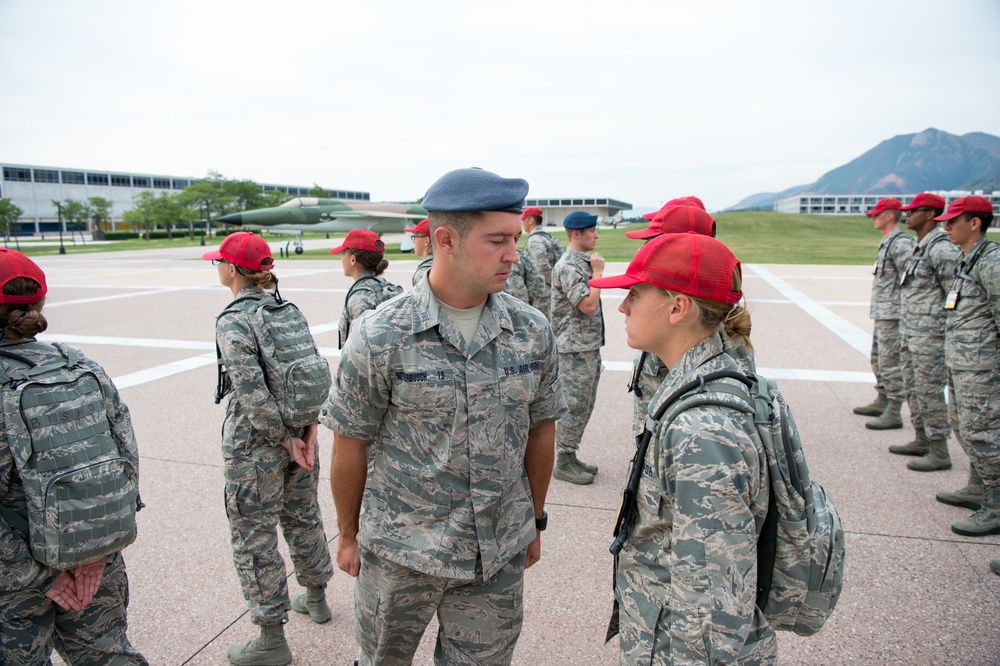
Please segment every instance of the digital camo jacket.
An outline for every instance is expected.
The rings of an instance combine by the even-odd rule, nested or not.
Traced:
[[[418,265],[412,277],[412,285],[414,286],[429,273],[433,262],[433,254],[426,256]]]
[[[945,357],[947,365],[951,370],[972,371],[982,371],[1000,368],[1000,246],[983,236],[970,250],[969,254],[963,254],[959,263],[957,276],[949,291],[958,292],[955,308],[947,311],[947,320],[945,340]]]
[[[616,592],[620,605],[622,663],[664,664],[685,663],[712,664],[773,663],[776,651],[775,635],[756,605],[757,539],[768,508],[769,480],[765,456],[750,413],[718,406],[695,406],[679,414],[669,428],[658,428],[648,449],[638,492],[638,519],[618,560]],[[680,385],[714,370],[740,370],[740,365],[724,351],[720,335],[713,335],[685,353],[649,402],[652,413]],[[708,389],[709,394],[726,404],[739,404],[738,397]]]
[[[0,517],[0,595],[30,589],[46,590],[58,574],[56,570],[43,565],[32,557],[28,543],[16,529]],[[129,411],[108,375],[97,363],[85,358],[84,361],[98,379],[105,397],[105,406],[112,436],[119,444],[138,473],[138,451]],[[0,504],[27,520],[27,512],[24,488],[7,442],[6,426],[3,421],[3,413],[0,409]],[[0,343],[3,349],[25,356],[39,364],[43,364],[61,358],[60,353],[53,347],[47,352],[34,345],[27,349],[22,345],[28,342],[35,343],[34,339]]]
[[[547,303],[547,289],[545,281],[531,257],[518,248],[517,253],[520,261],[512,265],[511,272],[505,284],[504,291],[541,311],[543,302]]]
[[[900,279],[906,262],[912,253],[915,242],[914,238],[897,228],[882,239],[880,243],[873,273],[874,277],[870,309],[870,318],[896,320],[900,318],[901,307],[900,302]]]
[[[600,349],[605,344],[605,333],[602,307],[599,301],[597,311],[589,316],[579,310],[578,304],[591,293],[587,281],[593,277],[589,254],[568,249],[552,269],[552,285],[549,318],[556,336],[559,353],[590,351]]]
[[[956,273],[959,249],[949,241],[945,233],[936,229],[914,245],[913,250],[905,265],[901,280],[901,332],[904,336],[909,335],[940,337],[944,335],[946,313],[943,307],[946,293],[950,289]]]
[[[487,579],[535,539],[534,512],[523,460],[529,429],[557,420],[565,410],[554,338],[546,320],[535,310],[504,293],[489,295],[474,338],[467,344],[455,323],[444,316],[425,279],[409,292],[357,321],[344,349],[329,400],[321,416],[322,423],[341,435],[369,441],[370,476],[364,496],[358,543],[379,556],[433,576],[474,579],[478,554]]]

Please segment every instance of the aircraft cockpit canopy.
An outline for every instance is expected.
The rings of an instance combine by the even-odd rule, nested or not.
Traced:
[[[280,207],[291,207],[298,208],[304,206],[314,206],[318,205],[318,197],[298,197],[281,204]]]

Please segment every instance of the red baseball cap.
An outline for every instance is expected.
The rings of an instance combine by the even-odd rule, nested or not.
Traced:
[[[0,304],[32,304],[41,301],[47,293],[47,288],[44,273],[32,260],[20,252],[0,247]],[[31,279],[39,284],[39,288],[34,294],[26,295],[8,295],[2,293],[2,288],[12,280],[19,277]]]
[[[522,220],[523,220],[530,216],[534,217],[543,218],[543,213],[541,209],[536,207],[529,207],[524,210],[520,218]]]
[[[597,288],[626,288],[639,283],[646,283],[664,289],[711,301],[734,304],[742,298],[742,292],[732,291],[732,275],[734,270],[740,270],[740,262],[726,245],[712,237],[693,233],[667,233],[655,238],[641,248],[630,263],[624,275],[589,280],[588,284]]]
[[[695,196],[685,196],[670,200],[656,212],[644,214],[642,218],[652,221],[658,215],[672,207],[680,205],[691,206],[705,210],[705,207],[701,199]]]
[[[223,260],[240,267],[254,271],[272,270],[274,262],[269,246],[262,238],[250,232],[236,232],[227,236],[220,245],[218,249],[203,254],[203,260]]]
[[[966,196],[952,201],[944,214],[934,218],[937,221],[947,221],[966,213],[993,213],[993,204],[987,199],[980,196]]]
[[[874,217],[887,210],[902,210],[902,204],[897,198],[887,198],[879,201],[874,208],[866,213],[867,216]]]
[[[906,211],[914,210],[921,207],[927,207],[942,210],[944,210],[946,206],[945,200],[941,197],[930,193],[924,192],[916,196],[908,205],[901,207],[901,210]]]
[[[644,229],[626,232],[625,236],[635,239],[646,239],[655,237],[665,233],[686,233],[690,232],[708,236],[714,236],[716,222],[707,212],[700,208],[688,205],[676,205],[669,208],[661,209],[648,227]]]
[[[343,244],[330,250],[331,254],[338,254],[342,252],[346,249],[351,249],[360,251],[379,252],[385,252],[385,247],[384,243],[375,232],[365,229],[352,229],[347,235]]]
[[[404,228],[404,232],[415,234],[430,238],[429,220],[425,218],[412,228]]]

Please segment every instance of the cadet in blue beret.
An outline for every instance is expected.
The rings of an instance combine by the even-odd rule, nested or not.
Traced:
[[[588,281],[602,276],[605,262],[602,256],[594,251],[599,236],[596,228],[597,216],[583,211],[573,211],[562,221],[568,237],[568,248],[553,268],[551,275],[550,321],[556,336],[559,355],[559,365],[564,384],[575,388],[567,396],[569,413],[558,422],[556,429],[557,459],[554,478],[580,485],[591,484],[598,470],[597,466],[584,463],[577,456],[585,428],[592,414],[600,375],[601,362],[600,349],[605,344],[604,323],[600,299],[601,289],[589,286]]]
[[[555,422],[565,411],[555,338],[543,314],[502,291],[517,257],[516,242],[521,232],[519,214],[529,187],[523,179],[508,179],[480,169],[459,169],[442,176],[424,196],[434,249],[434,268],[406,294],[389,301],[354,322],[321,421],[335,432],[331,480],[340,530],[337,557],[339,568],[356,577],[355,631],[363,664],[409,664],[432,615],[441,622],[435,654],[439,663],[510,664],[522,622],[523,572],[541,556],[540,533],[547,526],[544,504],[554,459]],[[372,476],[366,479],[370,452]]]

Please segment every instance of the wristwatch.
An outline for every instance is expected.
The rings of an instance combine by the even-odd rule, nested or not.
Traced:
[[[547,512],[543,510],[541,517],[535,519],[535,525],[537,530],[542,531],[546,530],[548,520],[548,516]]]

